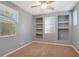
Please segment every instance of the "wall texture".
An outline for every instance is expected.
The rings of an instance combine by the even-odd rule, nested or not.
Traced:
[[[32,15],[18,7],[18,6],[15,5],[10,2],[0,2],[1,3],[5,4],[5,5],[10,7],[18,11],[18,20],[17,29],[16,36],[6,37],[4,37],[0,38],[0,56],[4,55],[6,53],[19,47],[23,45],[22,44],[32,41],[33,37],[33,25],[32,27],[33,20],[31,19],[33,19]]]
[[[73,36],[72,34],[72,41],[74,46],[79,50],[79,3],[77,3],[77,4],[73,10],[72,13],[72,15],[74,11],[77,11],[77,25],[75,25],[73,24],[72,30],[73,28],[72,32]]]

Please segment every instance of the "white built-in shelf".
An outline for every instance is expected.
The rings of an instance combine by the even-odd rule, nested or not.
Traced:
[[[44,34],[41,32],[36,32],[36,34]]]
[[[44,23],[35,23],[38,25],[42,25]]]
[[[69,15],[59,15],[58,18],[58,40],[68,40],[69,38],[68,39],[69,35]]]
[[[36,39],[40,40],[44,37],[37,37],[34,39],[38,40]]]
[[[68,29],[68,27],[60,27],[57,29]]]
[[[37,39],[42,38],[43,38],[43,18],[41,16],[40,18],[36,18],[36,38],[39,38]]]
[[[42,30],[44,28],[35,28],[37,29],[41,29]]]
[[[62,24],[69,23],[69,21],[60,21],[57,23],[61,24],[64,23]]]

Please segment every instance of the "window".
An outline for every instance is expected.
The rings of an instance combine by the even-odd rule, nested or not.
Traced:
[[[55,17],[45,17],[45,33],[51,33],[55,32]]]
[[[76,25],[77,25],[77,11],[75,9],[73,12],[73,24]]]
[[[6,11],[6,8],[5,10],[1,10],[0,8],[0,36],[15,35],[16,34],[16,30],[17,18],[17,12],[14,10],[9,10],[8,6],[7,9],[10,11]],[[3,6],[3,5],[2,4],[2,6]]]

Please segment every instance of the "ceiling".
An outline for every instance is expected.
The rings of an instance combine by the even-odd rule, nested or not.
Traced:
[[[33,8],[30,7],[33,5],[38,5],[38,3],[34,1],[12,1],[12,3],[13,3],[26,11],[33,15],[45,14],[54,12],[58,12],[70,10],[76,5],[77,1],[56,1],[53,3],[49,5],[54,8],[54,10],[50,10],[46,9],[44,10],[39,7]]]
[[[1,3],[0,4],[0,13],[7,12],[13,12],[15,10]]]

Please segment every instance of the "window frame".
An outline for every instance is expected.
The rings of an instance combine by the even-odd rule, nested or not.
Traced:
[[[16,16],[16,22],[12,20],[4,20],[4,21],[3,20],[2,21],[5,22],[5,21],[8,21],[6,23],[8,22],[16,25],[16,26],[17,27],[17,24],[18,24],[18,18],[19,16],[18,16],[19,14],[18,14],[18,11],[16,11],[17,16]],[[11,34],[11,35],[3,35],[3,36],[0,36],[0,38],[3,38],[3,37],[13,37],[13,36],[16,36],[16,33],[15,34]],[[3,16],[7,17],[4,14]],[[1,16],[2,14],[0,14]],[[16,29],[17,29],[17,28]],[[17,30],[16,30],[17,31]]]

